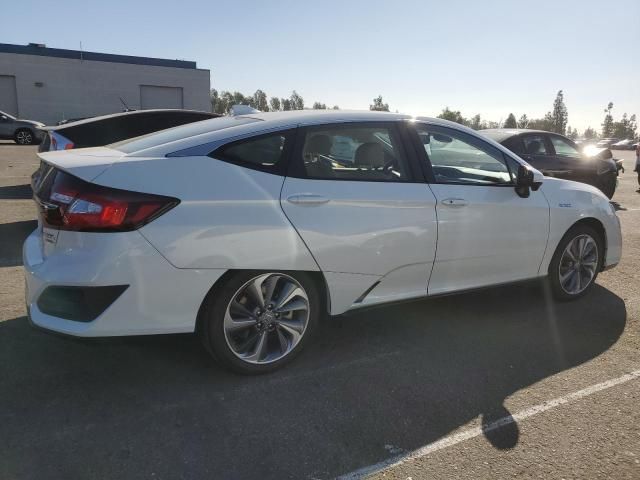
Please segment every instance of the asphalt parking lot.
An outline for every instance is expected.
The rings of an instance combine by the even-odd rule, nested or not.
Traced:
[[[29,176],[38,164],[34,149],[0,141],[0,479],[140,478],[163,479],[313,479],[374,477],[388,479],[457,478],[640,478],[640,199],[631,152],[615,152],[625,159],[626,170],[614,198],[623,227],[624,249],[621,265],[600,275],[597,286],[589,296],[573,303],[556,304],[538,283],[512,286],[388,307],[330,319],[320,331],[316,342],[288,368],[267,376],[242,378],[217,367],[192,335],[176,335],[85,340],[56,336],[32,329],[25,318],[21,244],[35,226],[35,207],[30,199]]]

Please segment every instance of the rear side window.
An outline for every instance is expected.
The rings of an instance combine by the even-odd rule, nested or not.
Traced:
[[[291,142],[292,135],[292,131],[286,131],[252,137],[227,144],[219,148],[210,154],[210,157],[254,169],[276,174],[283,174],[286,170],[286,163],[288,147]]]

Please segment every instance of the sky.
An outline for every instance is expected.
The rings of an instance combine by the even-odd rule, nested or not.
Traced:
[[[551,109],[557,91],[563,89],[571,126],[582,130],[589,126],[599,129],[607,102],[613,102],[615,120],[625,112],[640,115],[640,0],[542,0],[534,1],[472,0],[326,0],[322,1],[176,0],[111,0],[107,2],[60,0],[53,7],[50,1],[22,0],[18,2],[2,2],[0,43],[44,43],[49,47],[73,49],[101,52],[197,61],[198,68],[210,69],[212,88],[250,93],[262,88],[269,96],[288,97],[294,88],[310,107],[315,100],[342,108],[365,109],[379,93],[392,110],[415,115],[435,116],[446,106],[470,117],[478,113],[486,120],[503,121],[510,112],[538,119]]]

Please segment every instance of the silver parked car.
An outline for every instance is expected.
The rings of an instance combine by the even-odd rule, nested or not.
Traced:
[[[7,113],[0,111],[0,139],[14,140],[17,144],[26,145],[36,144],[40,143],[44,135],[40,128],[45,126],[43,123],[29,120],[18,119]]]

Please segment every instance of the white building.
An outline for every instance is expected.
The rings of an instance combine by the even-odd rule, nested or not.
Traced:
[[[59,120],[100,115],[123,111],[124,104],[133,109],[166,108],[180,108],[208,111],[212,108],[209,99],[210,81],[210,71],[196,68],[196,62],[109,54],[50,48],[38,44],[16,45],[0,43],[0,110],[22,118],[53,124]]]

